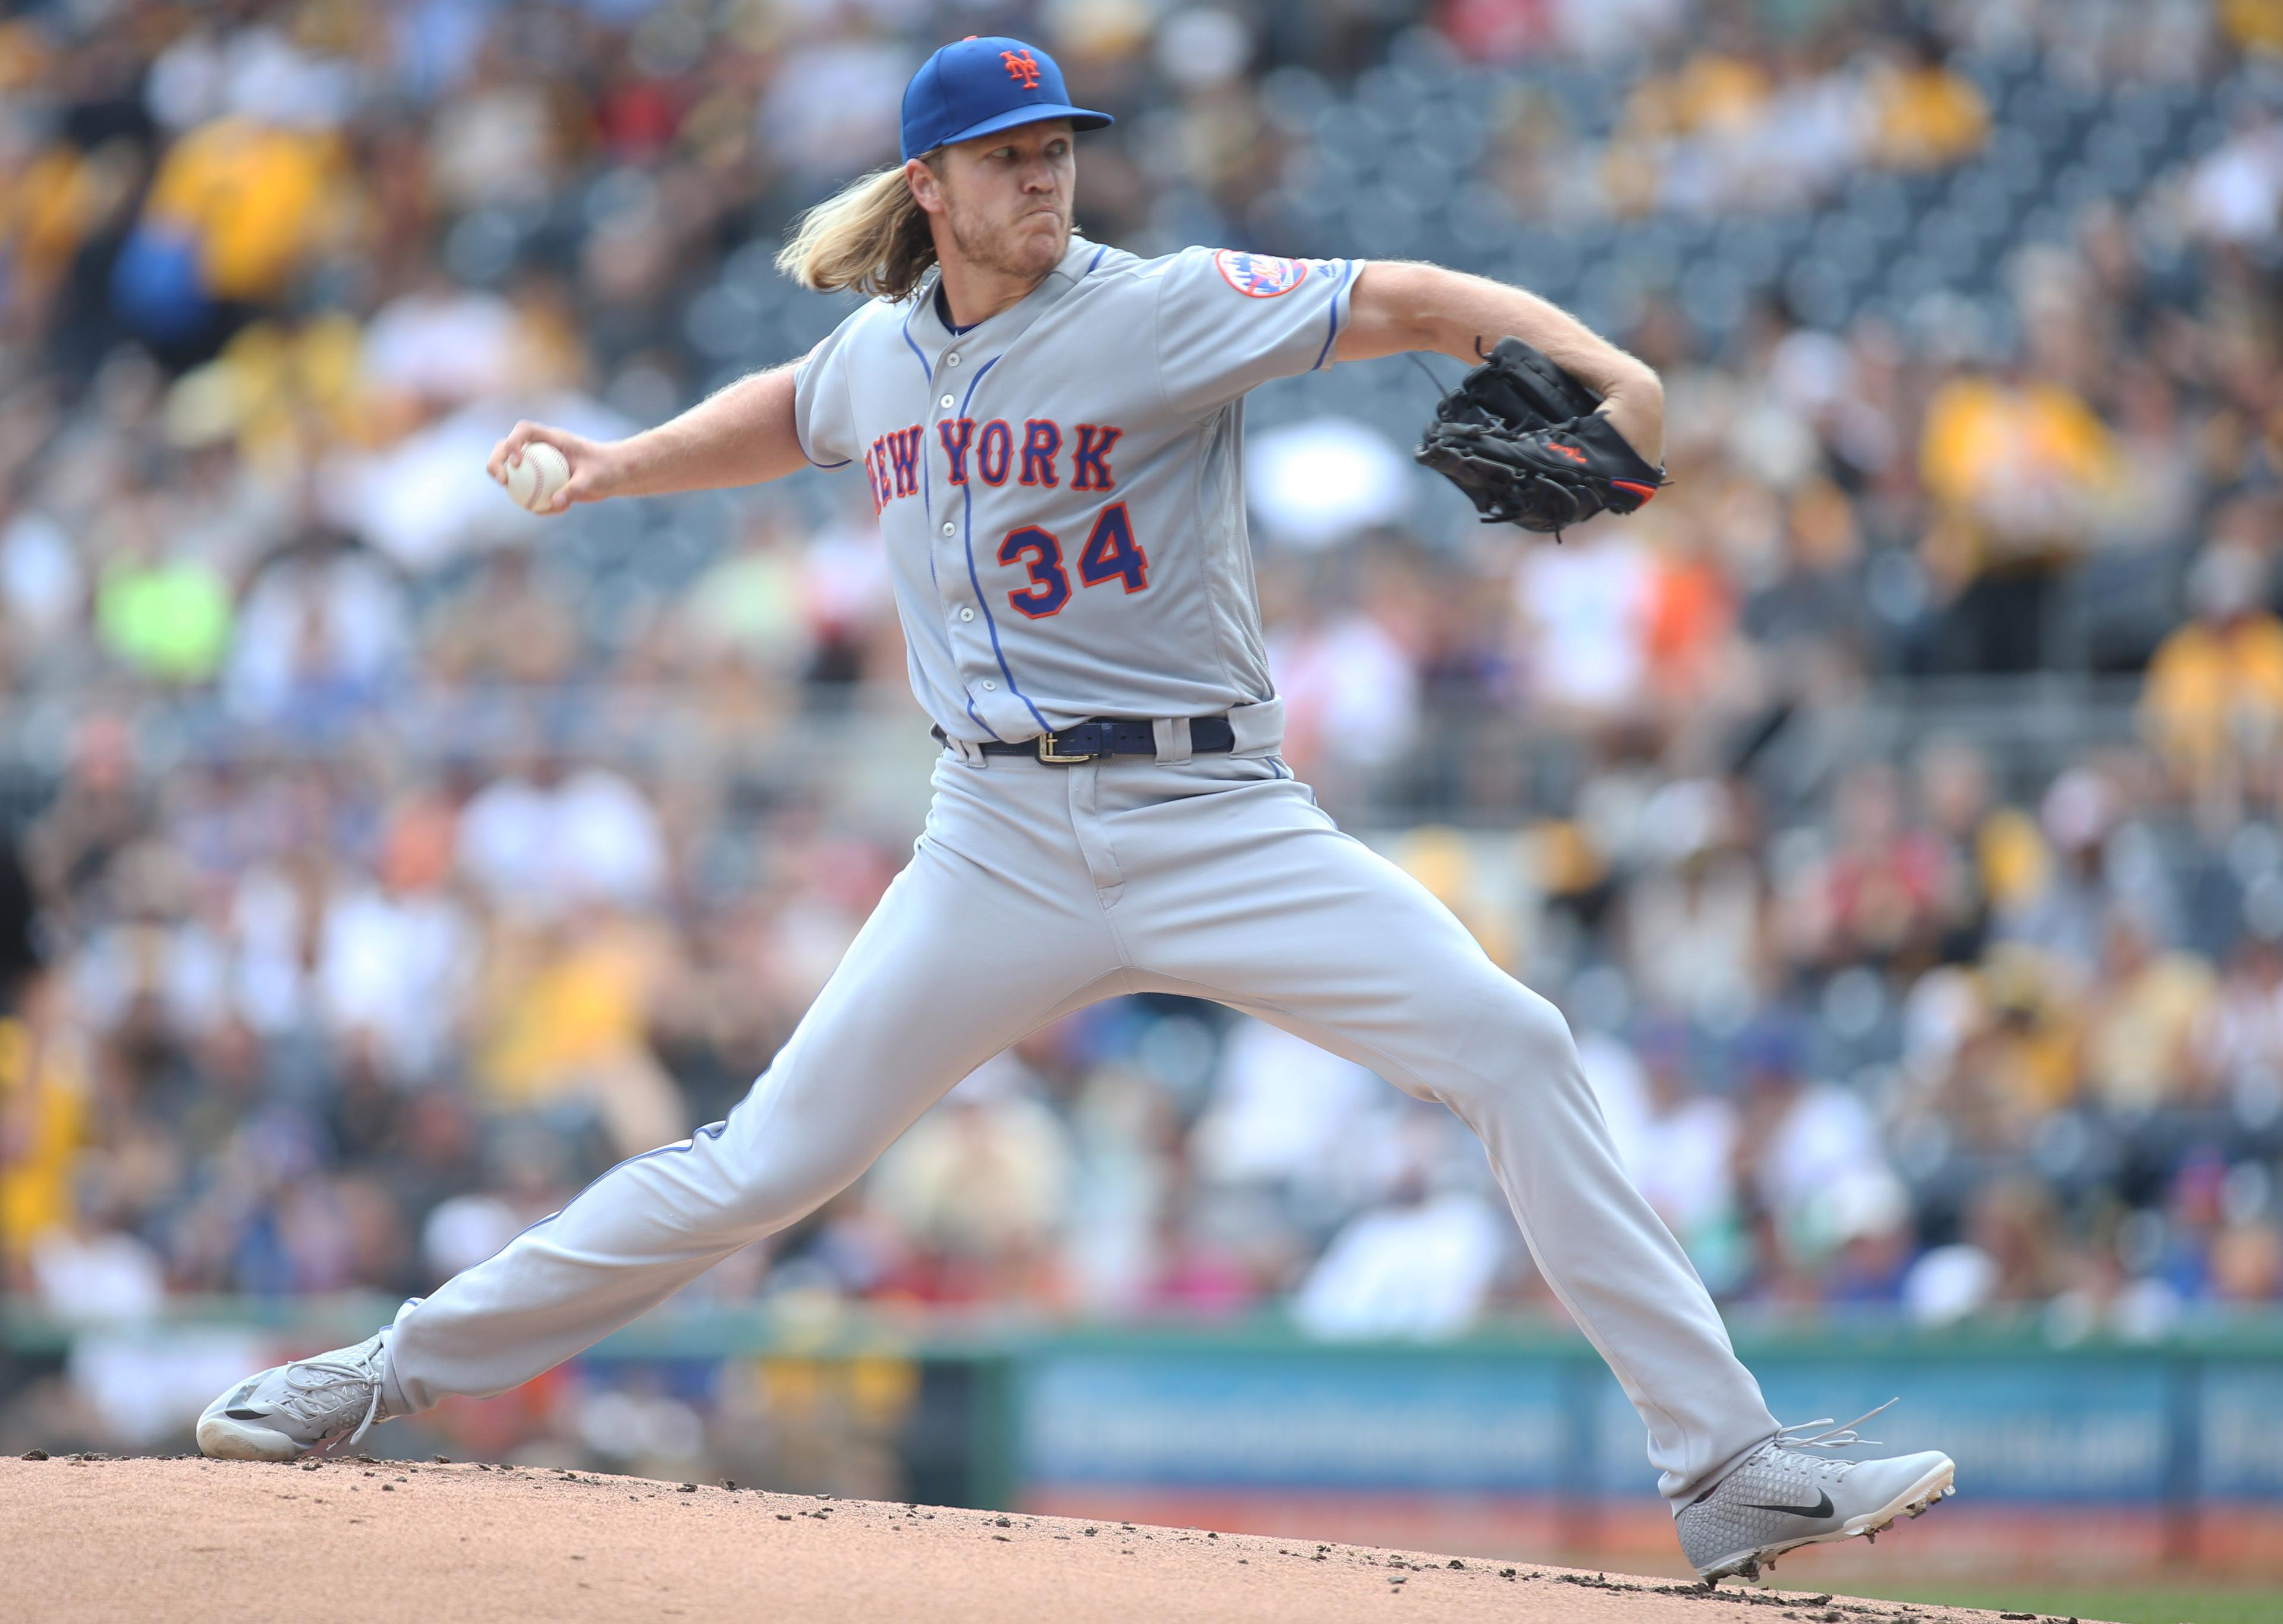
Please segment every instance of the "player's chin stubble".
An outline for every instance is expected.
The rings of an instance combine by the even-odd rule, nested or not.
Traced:
[[[951,232],[962,257],[977,267],[1007,276],[1037,277],[1050,270],[1066,252],[1071,228],[1068,211],[1056,210],[1054,231],[1050,237],[1039,230],[1027,214],[1009,227],[997,227],[977,221],[966,212],[954,208],[950,214]]]

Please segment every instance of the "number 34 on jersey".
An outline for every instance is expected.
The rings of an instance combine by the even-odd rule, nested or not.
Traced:
[[[1029,419],[1023,426],[1018,461],[1015,430],[1005,419],[976,420],[962,417],[937,423],[951,486],[964,486],[972,478],[994,488],[1013,481],[1021,486],[1052,489],[1062,485],[1062,426],[1050,419]],[[1032,620],[1050,617],[1066,606],[1073,592],[1063,536],[1034,524],[1008,531],[994,550],[997,563],[1023,568],[1027,580],[1005,594],[1009,606]],[[1077,581],[1085,587],[1117,581],[1128,594],[1149,587],[1147,553],[1135,537],[1126,503],[1111,502],[1095,516],[1076,554]],[[866,452],[864,461],[877,512],[894,501],[917,494],[925,478],[923,429],[916,425],[879,438]],[[1079,423],[1073,426],[1068,489],[1111,492],[1116,486],[1109,455],[1123,431],[1115,426]]]

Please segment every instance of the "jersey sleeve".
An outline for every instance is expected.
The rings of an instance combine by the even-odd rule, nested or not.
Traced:
[[[814,465],[829,469],[853,460],[858,454],[858,439],[853,420],[850,374],[854,329],[865,313],[861,309],[847,317],[795,365],[795,430],[803,455]]]
[[[1348,321],[1358,260],[1283,259],[1226,249],[1192,248],[1174,256],[1157,286],[1155,321],[1156,350],[1161,384],[1169,404],[1184,416],[1205,416],[1264,382],[1329,366],[1337,338]]]

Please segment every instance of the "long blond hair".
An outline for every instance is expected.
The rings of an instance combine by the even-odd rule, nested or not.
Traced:
[[[912,195],[902,166],[870,173],[803,214],[796,222],[792,237],[776,257],[777,268],[802,287],[829,292],[852,289],[868,296],[899,300],[909,295],[938,258],[927,215]],[[940,153],[923,154],[922,160],[936,167]]]

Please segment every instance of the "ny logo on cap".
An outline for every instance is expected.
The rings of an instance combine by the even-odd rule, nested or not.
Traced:
[[[1037,89],[1040,80],[1040,67],[1027,49],[1019,52],[1004,51],[1001,53],[1009,77],[1025,89]]]

